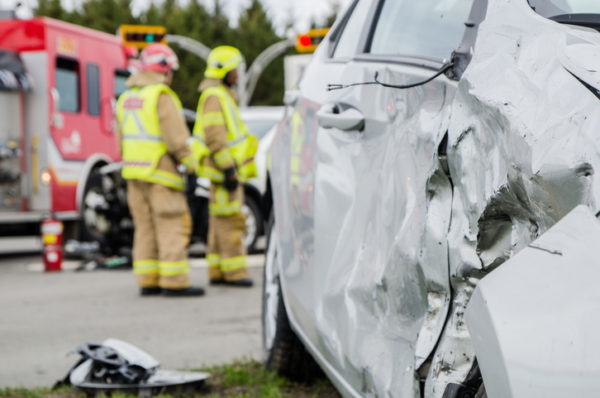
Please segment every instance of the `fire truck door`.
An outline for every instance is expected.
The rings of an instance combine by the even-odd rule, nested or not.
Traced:
[[[25,67],[17,54],[9,51],[0,50],[0,212],[26,210],[28,205],[27,198],[27,186],[28,182],[27,167],[27,159],[25,134],[24,95],[32,88],[26,73]]]
[[[48,87],[48,55],[43,51],[22,52],[21,58],[33,85],[29,92],[24,93],[24,101],[22,109],[24,113],[24,132],[22,136],[24,141],[23,148],[24,164],[22,178],[23,195],[27,203],[27,210],[40,211],[48,211],[51,205],[50,200],[50,189],[48,182],[50,175],[48,168],[49,162],[49,147],[51,140],[49,140],[49,101],[50,95]]]
[[[22,93],[18,91],[0,91],[0,211],[17,211],[21,210],[23,206],[22,199],[22,186],[21,171],[25,161],[21,147],[22,143],[21,139],[23,130],[22,107]]]

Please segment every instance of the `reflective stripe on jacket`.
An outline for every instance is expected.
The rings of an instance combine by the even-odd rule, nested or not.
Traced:
[[[181,175],[162,170],[157,170],[157,166],[162,156],[167,153],[167,147],[162,139],[157,107],[159,96],[163,93],[168,94],[174,101],[180,112],[182,108],[181,103],[176,94],[166,84],[154,84],[141,87],[134,87],[124,92],[119,98],[116,112],[121,134],[123,165],[122,174],[124,179],[135,179],[160,184],[178,190],[184,190],[184,180]]]
[[[241,119],[238,108],[233,99],[224,86],[217,86],[209,87],[202,91],[197,108],[197,116],[193,131],[194,137],[205,149],[204,153],[210,153],[206,145],[205,128],[218,125],[225,125],[227,132],[227,148],[219,152],[210,154],[213,162],[202,161],[198,174],[215,182],[223,182],[225,165],[231,164],[233,159],[237,168],[237,173],[239,181],[245,181],[257,175],[256,166],[253,159],[259,144],[257,138],[249,134]],[[218,97],[222,112],[204,112],[205,101],[212,96]]]
[[[230,193],[222,184],[215,184],[214,198],[211,198],[209,205],[209,214],[217,216],[228,216],[240,212],[242,208],[242,203],[235,191]]]

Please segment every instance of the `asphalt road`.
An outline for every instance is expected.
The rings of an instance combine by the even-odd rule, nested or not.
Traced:
[[[207,290],[206,296],[191,298],[140,297],[130,270],[96,270],[74,271],[79,262],[67,262],[62,272],[44,273],[39,254],[0,256],[0,387],[23,387],[50,386],[65,375],[78,358],[78,354],[66,355],[84,342],[101,342],[107,338],[117,338],[137,346],[155,357],[161,364],[161,369],[194,369],[209,365],[228,363],[236,359],[251,358],[260,360],[262,353],[260,314],[263,254],[250,256],[250,272],[256,283],[254,287],[248,289],[207,286],[205,259],[192,259],[191,278],[193,284],[204,286]]]

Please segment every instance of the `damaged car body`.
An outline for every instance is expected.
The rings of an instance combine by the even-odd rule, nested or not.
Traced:
[[[511,340],[504,324],[523,321],[517,306],[545,288],[535,283],[510,300],[515,310],[503,313],[513,318],[499,318],[485,297],[498,298],[498,291],[510,296],[512,284],[524,285],[516,269],[530,267],[523,260],[530,250],[541,251],[537,272],[547,269],[548,280],[559,282],[568,273],[585,290],[594,290],[589,277],[600,278],[600,271],[578,272],[582,263],[564,261],[564,267],[542,267],[557,252],[585,249],[576,239],[539,246],[537,241],[559,242],[548,235],[557,226],[563,236],[597,232],[600,186],[593,181],[600,162],[600,4],[583,0],[468,0],[458,1],[358,0],[349,5],[315,53],[271,148],[270,189],[273,214],[266,257],[263,299],[263,337],[267,366],[289,375],[303,377],[292,361],[312,356],[344,396],[376,396],[443,398],[470,396],[491,398],[585,396],[600,389],[588,382],[600,372],[592,363],[598,351],[590,338],[579,336],[578,353],[556,348],[554,357],[527,350],[527,362],[517,348],[501,346]],[[598,332],[600,323],[587,320],[599,307],[566,290],[564,303],[581,312],[574,325]],[[546,330],[548,344],[564,344],[561,327]],[[515,363],[528,364],[521,374],[512,370]],[[511,268],[510,277],[491,277]],[[528,307],[531,322],[536,311]]]

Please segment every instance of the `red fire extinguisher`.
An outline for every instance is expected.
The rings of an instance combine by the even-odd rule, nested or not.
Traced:
[[[63,241],[63,229],[64,231],[63,223],[52,216],[50,218],[43,220],[41,224],[41,229],[43,248],[42,254],[45,272],[61,271],[62,267],[63,251],[62,247]]]

